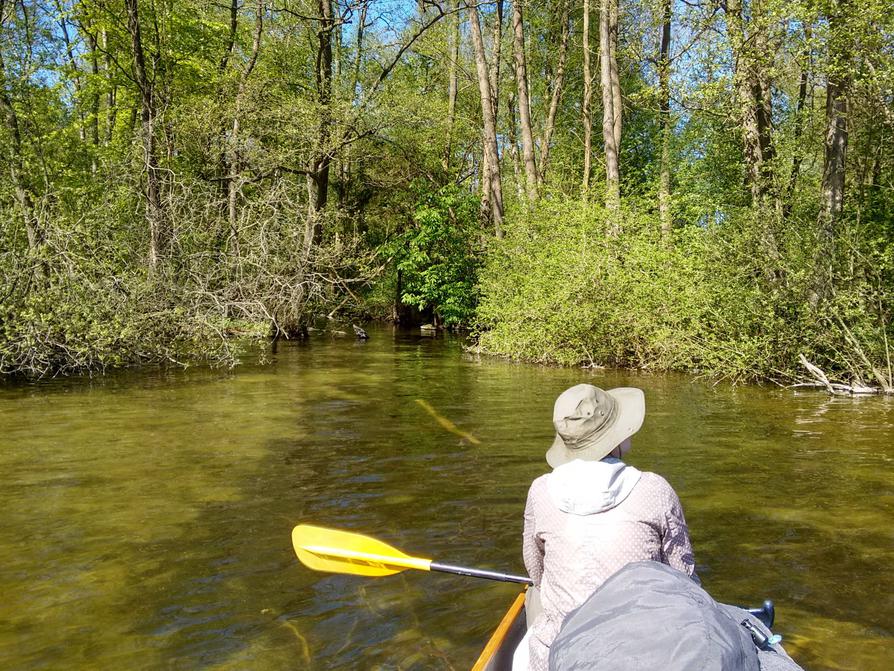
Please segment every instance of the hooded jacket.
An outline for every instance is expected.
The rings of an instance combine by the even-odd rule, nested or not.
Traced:
[[[571,461],[536,479],[530,487],[524,516],[523,555],[528,573],[539,590],[543,610],[533,622],[530,640],[530,668],[534,671],[546,671],[549,648],[567,614],[579,606],[608,578],[628,563],[647,560],[664,563],[697,580],[689,535],[679,498],[667,481],[657,474],[640,471],[608,456],[601,461]]]

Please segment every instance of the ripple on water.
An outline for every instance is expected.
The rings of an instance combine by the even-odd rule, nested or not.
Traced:
[[[636,466],[663,474],[681,495],[705,586],[719,599],[742,604],[774,598],[787,647],[808,669],[894,669],[892,565],[894,496],[894,406],[889,399],[828,399],[822,394],[700,384],[679,376],[541,368],[464,355],[457,341],[370,328],[371,340],[360,348],[348,339],[281,345],[270,367],[245,366],[235,371],[124,373],[96,380],[68,380],[0,390],[0,460],[4,522],[0,527],[0,666],[25,670],[61,667],[148,669],[467,669],[518,590],[514,585],[412,571],[377,580],[310,572],[296,563],[289,541],[293,524],[308,522],[371,534],[407,552],[449,563],[523,573],[520,551],[521,516],[529,481],[547,469],[542,457],[552,438],[551,409],[554,397],[570,384],[589,380],[604,387],[639,385],[646,390],[648,414],[629,459]]]

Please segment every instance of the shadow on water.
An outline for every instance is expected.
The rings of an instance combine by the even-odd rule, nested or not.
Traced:
[[[380,579],[314,573],[297,564],[290,546],[290,528],[299,521],[368,533],[413,554],[464,565],[523,573],[520,555],[521,514],[529,481],[545,470],[552,401],[561,390],[586,378],[606,387],[631,384],[646,388],[649,414],[629,461],[666,476],[683,498],[704,585],[721,601],[756,604],[768,596],[778,602],[778,627],[796,658],[813,671],[852,669],[883,671],[894,663],[889,622],[894,614],[888,569],[894,554],[890,521],[894,506],[890,465],[894,412],[889,402],[847,403],[756,388],[714,388],[675,376],[539,368],[469,357],[458,342],[378,329],[367,343],[319,340],[281,346],[271,366],[148,376],[124,375],[86,384],[59,381],[45,387],[0,390],[0,420],[5,428],[0,460],[9,485],[0,496],[7,512],[0,534],[1,589],[10,596],[0,607],[0,663],[7,668],[73,667],[147,669],[467,669],[517,590],[511,585],[412,571]],[[458,429],[448,431],[424,405]]]

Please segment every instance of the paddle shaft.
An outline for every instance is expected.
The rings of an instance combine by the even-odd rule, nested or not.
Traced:
[[[451,565],[435,562],[431,562],[429,569],[435,571],[499,581],[527,584],[533,584],[533,582],[528,576],[521,576],[491,571]]]

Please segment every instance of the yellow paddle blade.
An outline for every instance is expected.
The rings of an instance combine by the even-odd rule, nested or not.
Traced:
[[[407,569],[430,570],[431,560],[409,556],[383,542],[361,534],[303,524],[295,527],[292,532],[292,543],[298,559],[306,566],[314,570],[377,577],[395,574]]]

